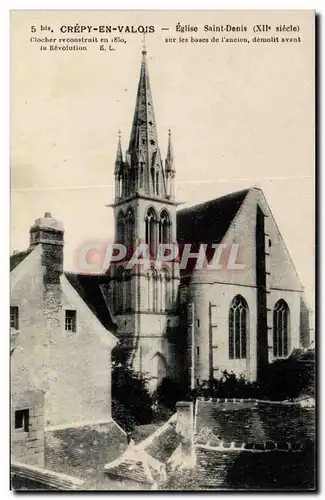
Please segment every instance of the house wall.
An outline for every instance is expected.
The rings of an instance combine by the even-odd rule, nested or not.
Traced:
[[[49,283],[44,278],[45,273],[43,255],[43,245],[38,245],[31,253],[12,273],[11,288],[11,305],[19,305],[20,328],[19,335],[22,363],[36,384],[45,391],[45,426],[68,424],[83,421],[111,420],[111,350],[115,343],[114,337],[105,329],[81,299],[74,289],[62,274],[59,283]],[[77,329],[75,333],[65,330],[65,309],[75,309],[77,313]]]
[[[11,399],[11,458],[16,461],[40,467],[44,466],[44,394],[39,391],[27,390],[20,393],[16,391],[12,392]],[[29,409],[29,424],[28,431],[21,429],[15,429],[15,412],[21,410],[25,410]]]

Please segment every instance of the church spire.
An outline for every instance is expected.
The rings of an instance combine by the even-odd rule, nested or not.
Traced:
[[[130,155],[132,164],[142,162],[150,169],[154,163],[159,150],[156,126],[149,76],[147,60],[147,52],[144,45],[142,52],[142,60],[137,95],[129,146],[128,153]]]

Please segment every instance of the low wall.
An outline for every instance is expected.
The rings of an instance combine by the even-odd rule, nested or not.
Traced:
[[[13,490],[19,491],[48,490],[75,490],[82,489],[83,481],[77,478],[69,476],[65,474],[55,472],[41,468],[17,462],[12,462],[11,467],[11,485]]]

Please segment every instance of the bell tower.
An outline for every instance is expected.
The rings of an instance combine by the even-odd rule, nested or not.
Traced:
[[[125,260],[110,266],[110,304],[118,325],[117,335],[128,353],[133,368],[152,377],[153,387],[166,376],[174,377],[176,369],[170,333],[177,323],[176,305],[179,280],[179,261],[167,262],[159,262],[159,244],[176,243],[176,227],[175,172],[171,132],[169,130],[167,154],[164,163],[160,153],[153,102],[148,72],[147,53],[143,48],[141,66],[135,108],[128,148],[124,156],[121,144],[121,135],[119,131],[115,167],[115,199],[113,205],[115,224],[115,242],[124,245],[127,249]],[[149,265],[137,264],[130,269],[126,268],[130,258],[140,244],[145,244],[149,254]]]

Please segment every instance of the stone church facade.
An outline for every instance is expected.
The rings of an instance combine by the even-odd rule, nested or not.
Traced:
[[[127,246],[127,252],[123,261],[111,263],[108,273],[110,277],[109,294],[110,309],[117,325],[116,336],[127,351],[134,370],[151,375],[154,386],[165,377],[190,381],[192,387],[205,380],[220,376],[223,369],[254,380],[263,375],[264,366],[276,359],[288,357],[293,350],[310,345],[309,314],[304,298],[303,288],[262,190],[254,187],[178,211],[175,196],[175,164],[170,131],[166,158],[163,162],[159,148],[153,102],[149,79],[146,51],[143,49],[139,83],[129,145],[124,156],[119,135],[115,166],[115,199],[112,205],[115,221],[115,243]],[[242,269],[212,269],[180,266],[180,258],[169,262],[157,263],[158,245],[171,243],[181,246],[191,243],[191,252],[199,252],[199,245],[219,245],[227,250],[237,246]],[[128,269],[127,264],[135,248],[143,244],[149,246],[150,266],[146,269],[139,264]]]

